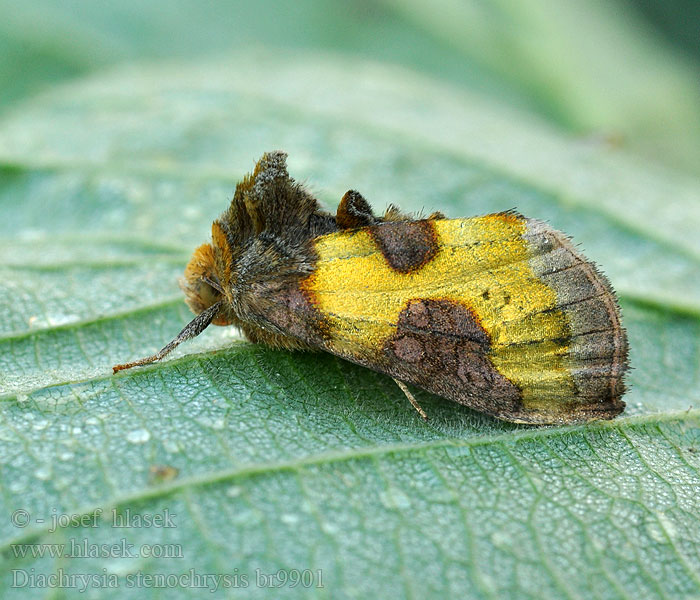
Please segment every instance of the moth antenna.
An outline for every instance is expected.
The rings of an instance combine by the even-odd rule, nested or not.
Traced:
[[[113,367],[113,373],[137,366],[141,366],[155,362],[162,359],[181,343],[187,340],[197,336],[209,326],[221,308],[223,301],[219,301],[203,311],[184,327],[179,334],[156,354],[131,362],[117,365]]]
[[[224,291],[222,287],[218,281],[212,279],[207,276],[202,276],[201,279],[206,283],[223,295]]]
[[[405,395],[412,405],[424,420],[429,420],[427,415],[408,388],[404,383],[392,377],[392,378]]]

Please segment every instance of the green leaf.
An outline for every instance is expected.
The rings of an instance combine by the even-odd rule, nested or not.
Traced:
[[[68,592],[40,588],[43,573],[99,575],[87,585],[93,598],[116,596],[107,586],[115,576],[120,598],[200,598],[206,592],[183,579],[177,589],[146,576],[228,574],[212,597],[232,595],[225,585],[237,585],[236,597],[280,597],[259,575],[307,569],[324,588],[284,587],[289,597],[688,598],[700,595],[700,412],[692,407],[700,396],[700,196],[698,182],[592,143],[563,138],[546,126],[477,97],[396,68],[336,58],[258,52],[232,56],[228,60],[129,68],[55,90],[0,121],[0,425],[2,595],[24,598],[32,580],[36,594],[77,597],[82,579]],[[273,351],[244,342],[229,328],[211,329],[161,363],[112,376],[111,365],[151,353],[169,340],[190,317],[176,284],[191,250],[208,238],[211,221],[226,207],[235,183],[265,150],[288,150],[291,172],[332,208],[347,188],[360,189],[379,209],[392,201],[409,210],[440,210],[459,217],[515,207],[570,233],[605,270],[619,291],[633,356],[627,410],[618,420],[578,427],[528,428],[502,423],[426,393],[417,393],[431,420],[423,423],[390,379],[324,354]],[[145,543],[184,557],[50,557],[47,544],[114,544],[123,539],[137,551]],[[174,527],[112,527],[111,510],[119,514],[170,515]],[[98,509],[104,518],[52,530],[52,517],[92,514]]]

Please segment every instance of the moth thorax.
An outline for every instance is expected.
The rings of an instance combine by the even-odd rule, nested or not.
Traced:
[[[207,243],[202,245],[195,250],[184,272],[184,278],[180,284],[185,294],[186,303],[195,314],[199,314],[224,298],[221,287],[221,278],[217,272],[215,254],[212,245]],[[212,324],[224,326],[232,324],[232,320],[224,309],[212,320]]]

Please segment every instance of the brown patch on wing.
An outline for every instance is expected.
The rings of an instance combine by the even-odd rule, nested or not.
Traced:
[[[399,316],[395,335],[384,344],[383,353],[388,362],[391,374],[399,379],[415,384],[439,395],[495,416],[520,412],[522,408],[522,397],[518,388],[495,369],[489,358],[491,341],[475,314],[467,307],[452,300],[415,299],[410,301]]]
[[[317,308],[313,293],[301,286],[298,282],[293,282],[275,293],[275,302],[271,305],[265,317],[266,321],[279,328],[279,333],[288,338],[294,339],[296,343],[300,341],[310,347],[323,348],[326,342],[331,339],[331,335],[328,324],[322,313]]]
[[[381,224],[371,227],[368,230],[380,249],[389,266],[396,271],[403,273],[408,273],[418,270],[434,258],[438,251],[437,236],[432,223],[426,220],[419,221],[399,221]]]

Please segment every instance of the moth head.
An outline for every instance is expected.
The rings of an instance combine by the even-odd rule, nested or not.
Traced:
[[[212,244],[206,243],[197,248],[194,252],[184,272],[184,278],[180,284],[185,294],[186,303],[195,314],[200,314],[218,302],[224,301],[220,310],[211,322],[216,325],[224,326],[232,324],[232,320],[225,306],[226,296],[224,290],[225,281],[218,267],[219,263],[216,259],[216,252]]]

